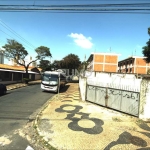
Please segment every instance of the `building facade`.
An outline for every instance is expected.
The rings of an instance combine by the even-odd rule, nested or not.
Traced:
[[[146,61],[144,59],[145,57],[132,56],[128,58],[118,62],[118,72],[123,73],[128,73],[143,74],[147,74],[147,72],[150,68],[150,63],[146,63]]]
[[[88,59],[87,61],[88,63],[87,70],[90,70],[100,72],[117,72],[118,70],[118,58],[119,54],[109,53],[92,53]]]
[[[25,74],[26,74],[25,69],[23,66],[12,66],[4,64],[0,64],[0,80],[1,82],[8,81],[12,81],[12,83],[15,82],[21,82],[24,80],[22,79],[26,77]],[[39,68],[34,67],[29,67],[28,70],[29,79],[33,81],[33,80],[37,80],[41,79],[41,73],[40,75],[41,69]]]

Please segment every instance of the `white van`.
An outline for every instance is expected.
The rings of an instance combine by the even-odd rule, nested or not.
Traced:
[[[66,77],[65,73],[57,71],[46,71],[42,74],[41,87],[42,91],[49,91],[58,92],[60,87],[65,86],[66,82]]]

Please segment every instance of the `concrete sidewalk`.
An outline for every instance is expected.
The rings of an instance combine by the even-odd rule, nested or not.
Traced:
[[[46,107],[39,113],[35,122],[35,125],[37,128],[38,133],[48,145],[50,145],[55,148],[61,150],[111,150],[150,150],[150,123],[146,123],[142,121],[135,117],[129,116],[125,114],[90,103],[81,101],[80,96],[79,90],[78,83],[68,83],[63,91],[56,95],[48,102]]]
[[[19,88],[31,85],[36,84],[40,84],[41,82],[41,80],[37,80],[35,81],[31,81],[27,84],[23,83],[18,83],[10,84],[6,85],[8,91],[11,90],[18,88]]]

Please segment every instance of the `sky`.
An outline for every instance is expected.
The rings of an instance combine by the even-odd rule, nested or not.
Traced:
[[[85,55],[87,60],[92,52],[101,53],[115,53],[120,54],[119,60],[127,59],[126,58],[133,55],[139,56],[143,56],[142,51],[142,47],[145,46],[149,38],[148,31],[148,27],[150,27],[150,11],[147,13],[119,13],[118,11],[115,13],[105,11],[100,13],[93,13],[89,11],[85,13],[77,12],[55,11],[8,11],[10,10],[3,11],[0,7],[0,47],[4,46],[7,43],[7,39],[15,39],[25,47],[29,54],[34,59],[36,55],[35,48],[41,46],[45,46],[49,48],[52,55],[51,61],[60,60],[69,54],[73,54],[78,55],[80,61],[85,61]],[[27,4],[36,5],[42,4],[46,5],[61,4],[94,4],[92,3],[101,4],[106,4],[113,3],[113,0],[107,1],[96,0],[90,1],[91,0],[83,1],[85,0],[78,1],[48,0],[42,1],[36,0],[16,1],[0,0],[0,5],[17,5],[21,4],[23,5]],[[116,3],[123,3],[136,2],[132,0],[123,1],[116,0]],[[137,0],[137,2],[149,2],[145,0]],[[5,64],[7,64],[9,60],[5,59]]]

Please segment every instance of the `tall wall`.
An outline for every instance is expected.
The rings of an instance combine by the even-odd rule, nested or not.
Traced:
[[[145,79],[144,77],[141,83],[140,98],[140,105],[139,118],[144,120],[145,121],[150,121],[150,77],[148,78],[145,77]]]
[[[105,73],[99,72],[101,73],[89,72],[91,73],[86,73],[86,78],[80,78],[79,82],[80,90],[80,91],[82,95],[82,100],[85,101],[87,96],[87,85],[94,85],[98,87],[108,87],[112,89],[114,91],[118,90],[126,92],[126,94],[122,96],[125,98],[126,96],[126,99],[124,99],[123,103],[126,103],[127,99],[130,103],[130,107],[125,107],[126,105],[123,107],[128,109],[126,110],[127,112],[129,109],[135,111],[133,110],[138,109],[138,114],[137,116],[141,119],[145,121],[150,121],[150,76],[144,74],[142,79],[137,79],[135,75],[131,74],[121,74]],[[120,94],[119,95],[117,98],[117,101],[119,102],[123,99],[119,98]],[[92,100],[97,102],[94,98],[94,96],[93,95]],[[117,91],[117,93],[112,93],[115,95],[116,95],[120,92]],[[100,98],[97,99],[100,101]],[[138,97],[136,96],[139,95]]]

